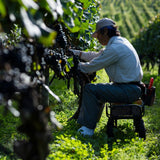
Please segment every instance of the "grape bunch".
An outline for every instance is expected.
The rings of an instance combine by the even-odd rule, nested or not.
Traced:
[[[56,47],[57,48],[61,48],[66,49],[68,47],[68,43],[67,38],[64,31],[63,30],[62,24],[58,23],[55,23],[54,28],[55,31],[57,32],[56,43],[54,46],[54,49]]]
[[[48,123],[49,119],[54,126],[59,128],[59,124],[50,108],[48,107],[44,107],[40,102],[41,92],[37,92],[44,86],[51,92],[44,83],[43,79],[40,78],[44,75],[41,75],[42,72],[35,71],[35,73],[31,75],[32,69],[32,64],[33,60],[38,53],[35,53],[36,49],[32,44],[26,43],[18,43],[16,47],[6,48],[1,47],[0,50],[0,104],[5,107],[5,110],[10,111],[15,116],[20,116],[22,122],[21,126],[18,127],[18,131],[27,135],[28,139],[27,140],[17,141],[14,142],[14,152],[21,158],[25,160],[29,159],[33,160],[44,160],[48,154],[49,150],[48,145],[51,139],[51,134],[49,130]],[[12,100],[16,101],[18,105],[16,108],[12,105]],[[37,56],[38,60],[42,58]]]
[[[44,58],[46,65],[54,71],[54,74],[55,78],[62,79],[66,79],[69,75],[68,73],[70,72],[70,68],[71,68],[68,62],[68,58],[64,53],[63,49],[51,50],[53,49],[46,49],[45,51]]]
[[[19,70],[21,72],[29,72],[31,68],[30,69],[32,61],[31,55],[30,57],[28,54],[28,52],[31,53],[31,51],[27,49],[29,48],[27,47],[23,44],[19,44],[15,47],[11,47],[10,49],[0,49],[0,69],[5,69],[2,67],[5,67],[7,63],[8,64],[10,65],[10,68]]]

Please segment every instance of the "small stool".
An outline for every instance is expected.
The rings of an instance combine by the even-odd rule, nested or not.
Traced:
[[[111,103],[108,107],[106,104],[106,114],[109,119],[108,118],[107,127],[107,133],[109,137],[114,137],[113,130],[114,127],[117,127],[117,120],[120,119],[133,119],[135,128],[135,131],[140,135],[138,136],[145,139],[146,137],[146,130],[144,126],[144,123],[142,118],[144,115],[144,110],[145,112],[144,105],[144,104],[142,100],[140,99],[130,104],[118,103]]]

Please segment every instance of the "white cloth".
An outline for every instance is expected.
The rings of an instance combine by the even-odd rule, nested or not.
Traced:
[[[94,133],[94,129],[90,129],[84,126],[82,126],[82,127],[78,129],[78,133],[79,131],[82,135],[87,136],[92,136]]]
[[[143,73],[138,55],[136,51],[129,41],[126,39],[122,37],[118,36],[113,36],[109,41],[103,52],[99,54],[95,54],[95,58],[92,54],[92,60],[88,62],[80,62],[79,64],[79,68],[82,72],[87,73],[91,73],[99,70],[103,68],[105,68],[106,72],[108,75],[111,81],[119,83],[124,83],[141,81],[143,76]]]
[[[78,57],[81,51],[79,50],[69,49],[69,51],[73,52],[74,55],[78,55]]]

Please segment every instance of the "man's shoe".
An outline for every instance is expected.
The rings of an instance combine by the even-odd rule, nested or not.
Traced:
[[[90,129],[84,126],[82,126],[82,127],[78,129],[78,133],[79,132],[84,136],[93,136],[94,132],[94,129]]]

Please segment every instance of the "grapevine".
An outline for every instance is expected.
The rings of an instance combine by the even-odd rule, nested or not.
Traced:
[[[9,35],[12,30],[12,40],[2,38],[0,52],[0,97],[1,104],[15,116],[19,116],[23,124],[17,128],[18,132],[26,134],[27,139],[21,141],[17,140],[14,143],[14,151],[17,155],[19,157],[25,160],[45,160],[49,152],[49,143],[52,138],[50,131],[50,127],[47,123],[50,121],[54,129],[62,128],[58,121],[56,120],[55,115],[49,106],[48,102],[48,94],[50,94],[57,100],[57,104],[62,103],[60,98],[54,92],[50,90],[49,85],[51,85],[54,78],[60,79],[68,81],[67,86],[70,87],[70,79],[74,79],[74,93],[77,94],[80,100],[82,90],[86,82],[89,83],[96,76],[84,75],[78,70],[78,65],[79,59],[70,52],[69,53],[69,48],[81,49],[92,48],[95,44],[92,40],[88,40],[91,36],[90,32],[95,28],[95,21],[100,17],[95,16],[98,12],[98,2],[96,1],[85,3],[80,0],[75,2],[71,1],[64,2],[59,0],[51,1],[47,1],[43,0],[39,2],[31,0],[29,1],[14,1],[9,0],[5,1],[0,1],[0,19],[1,31],[2,31]],[[52,70],[54,74],[50,82],[48,82],[49,76],[49,70]],[[16,110],[12,105],[12,101],[16,101],[18,105]],[[12,24],[16,24],[15,27],[18,32],[14,32],[12,29]]]

